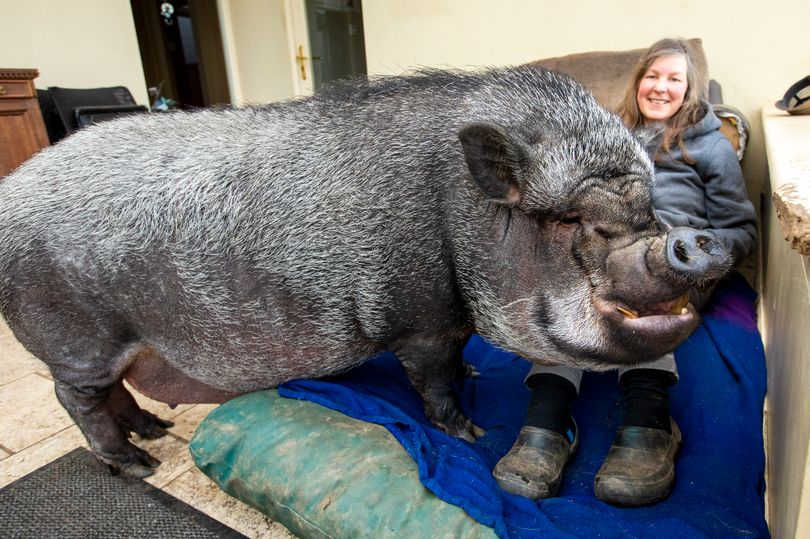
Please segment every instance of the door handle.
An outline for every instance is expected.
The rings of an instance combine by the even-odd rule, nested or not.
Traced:
[[[298,53],[295,58],[296,62],[299,66],[302,80],[306,80],[306,60],[319,60],[322,58],[320,56],[308,57],[304,55],[304,50],[302,45],[298,45]]]

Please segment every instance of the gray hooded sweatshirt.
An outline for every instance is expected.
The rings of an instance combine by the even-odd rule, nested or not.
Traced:
[[[737,157],[729,141],[719,130],[721,123],[709,104],[703,102],[705,115],[698,123],[686,130],[684,140],[688,154],[694,161],[694,165],[683,161],[681,149],[676,146],[672,148],[669,157],[665,154],[655,166],[655,183],[653,191],[653,202],[661,222],[673,226],[688,226],[710,232],[730,251],[736,264],[752,253],[757,238],[755,209],[749,199],[745,183]]]

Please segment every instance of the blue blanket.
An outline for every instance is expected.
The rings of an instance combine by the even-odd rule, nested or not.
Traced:
[[[697,330],[675,352],[681,380],[670,390],[672,414],[685,436],[676,468],[676,481],[671,497],[657,505],[639,508],[616,508],[593,497],[593,478],[610,445],[619,420],[616,404],[619,396],[615,372],[585,374],[573,412],[581,431],[581,447],[568,467],[557,497],[536,502],[504,492],[490,474],[495,464],[511,447],[523,422],[529,395],[522,382],[530,364],[473,336],[464,352],[465,361],[475,365],[481,375],[461,382],[458,388],[463,411],[488,432],[475,445],[443,434],[425,419],[420,401],[395,356],[386,353],[348,373],[328,379],[289,382],[278,389],[286,397],[310,400],[354,417],[386,426],[416,461],[422,483],[444,501],[463,507],[467,513],[505,538],[544,537],[768,537],[764,514],[764,457],[761,425],[766,379],[763,345],[756,327],[755,294],[740,276],[735,275],[719,286]]]

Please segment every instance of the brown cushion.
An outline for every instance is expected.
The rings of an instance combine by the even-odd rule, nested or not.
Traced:
[[[715,113],[721,121],[720,131],[728,139],[736,153],[739,160],[743,159],[747,145],[750,132],[750,127],[748,121],[739,109],[729,105],[721,104],[713,104],[713,108]]]
[[[600,51],[581,53],[538,60],[530,63],[569,74],[589,89],[602,105],[612,110],[616,110],[620,103],[633,70],[646,48],[621,51]],[[708,92],[708,71],[706,59],[701,39],[695,38],[688,40],[694,51],[694,60],[696,68],[706,82],[705,92]]]

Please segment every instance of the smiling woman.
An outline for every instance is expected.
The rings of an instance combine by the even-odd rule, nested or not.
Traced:
[[[636,97],[642,115],[649,121],[666,121],[676,114],[682,105],[688,88],[687,65],[686,55],[682,54],[659,57],[645,72],[639,84]]]
[[[607,296],[596,304],[598,310],[614,323],[614,335],[619,341],[634,342],[639,334],[653,336],[659,358],[645,363],[639,353],[635,365],[619,370],[619,382],[624,391],[621,406],[622,418],[615,440],[594,480],[594,493],[600,500],[619,505],[646,505],[668,497],[674,480],[674,459],[681,441],[681,432],[670,414],[667,388],[676,382],[678,373],[672,351],[683,338],[673,339],[673,327],[685,328],[681,336],[689,334],[697,323],[697,312],[705,305],[713,289],[700,280],[701,260],[729,254],[735,263],[750,255],[756,239],[755,218],[735,152],[720,131],[720,121],[707,101],[703,101],[706,85],[696,66],[695,55],[690,43],[681,39],[663,39],[646,50],[633,72],[618,112],[627,126],[634,130],[658,126],[663,133],[655,143],[655,181],[652,197],[659,222],[670,229],[666,249],[666,266],[695,272],[688,301],[679,290],[659,295],[655,302],[632,301],[635,293],[649,288],[637,274],[623,274],[633,260],[653,273],[660,263],[652,242],[645,251],[633,247],[616,250],[606,259],[614,294],[620,291],[621,302]],[[569,366],[534,366],[525,380],[532,394],[525,424],[514,447],[497,465],[493,473],[505,490],[533,498],[554,496],[565,467],[579,443],[579,431],[569,409],[578,392],[583,371]],[[677,227],[695,227],[699,232]]]
[[[657,148],[656,160],[668,153],[676,145],[682,154],[683,161],[690,164],[694,162],[684,143],[684,132],[694,126],[706,116],[706,98],[708,93],[704,70],[698,69],[696,55],[690,43],[682,39],[664,39],[651,46],[641,58],[628,85],[618,111],[627,126],[634,130],[656,123],[663,128],[663,134]]]

